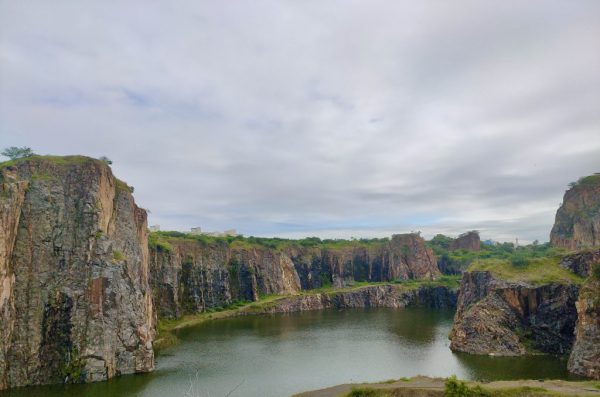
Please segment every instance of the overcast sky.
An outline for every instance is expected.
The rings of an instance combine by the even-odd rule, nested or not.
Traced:
[[[197,225],[208,231],[235,228],[247,235],[277,236],[370,237],[421,229],[427,238],[438,232],[452,235],[477,228],[485,239],[546,241],[567,183],[600,170],[600,1],[396,1],[263,0],[243,1],[0,1],[0,146],[30,146],[39,154],[80,154],[111,157],[115,174],[134,186],[137,204],[150,210],[149,223],[181,231]]]

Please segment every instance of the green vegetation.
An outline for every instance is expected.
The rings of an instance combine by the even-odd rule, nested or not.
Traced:
[[[15,160],[17,159],[30,157],[34,155],[34,154],[31,148],[27,147],[16,147],[12,146],[14,147],[9,147],[4,149],[0,154],[5,157],[7,157],[11,160]]]
[[[364,248],[378,248],[389,242],[389,238],[357,239],[321,239],[317,237],[310,237],[302,239],[267,238],[250,236],[249,237],[239,236],[228,236],[220,237],[201,234],[194,234],[175,231],[157,231],[150,234],[157,241],[167,241],[171,239],[188,240],[192,240],[206,246],[223,245],[241,249],[264,248],[278,250],[283,250],[289,248],[310,248],[333,249]]]
[[[500,278],[507,281],[522,281],[534,284],[561,283],[566,284],[581,284],[584,279],[559,266],[560,256],[553,257],[536,257],[529,259],[525,265],[516,266],[508,260],[504,259],[483,259],[475,261],[468,269],[468,271],[488,271]]]
[[[376,389],[368,387],[360,387],[356,388],[352,388],[352,391],[346,397],[393,397],[394,394],[389,390],[381,389]]]
[[[571,182],[568,186],[573,187],[583,185],[591,185],[600,184],[600,173],[596,173],[592,175],[579,178],[577,182]]]
[[[25,162],[37,162],[41,163],[44,162],[59,166],[63,166],[75,164],[83,164],[87,162],[94,161],[98,162],[98,160],[85,156],[75,155],[77,156],[63,156],[41,155],[37,155],[35,154],[28,157],[17,158],[0,163],[0,169],[7,167],[12,166]]]
[[[116,191],[117,193],[122,192],[126,192],[133,193],[134,191],[134,187],[132,186],[130,186],[126,183],[117,178],[115,178],[116,186]]]
[[[117,250],[113,250],[113,260],[119,262],[124,260],[125,258],[125,256],[121,251]]]
[[[149,233],[148,239],[149,247],[156,250],[160,252],[171,252],[173,249],[172,245],[170,244],[164,236],[156,232],[152,232],[154,233]]]
[[[444,235],[438,234],[431,240],[427,242],[427,246],[431,248],[439,259],[443,264],[447,271],[454,273],[459,273],[468,269],[471,264],[478,261],[493,259],[507,261],[516,267],[521,267],[526,268],[532,260],[542,258],[552,258],[564,255],[565,251],[552,247],[550,243],[540,244],[536,242],[529,245],[515,247],[513,243],[508,242],[491,244],[482,244],[480,251],[473,251],[460,249],[458,250],[450,251],[449,247],[453,239]]]
[[[450,289],[456,289],[459,287],[462,276],[460,275],[443,275],[435,280],[416,279],[400,280],[395,280],[394,283],[399,284],[408,288],[412,289],[421,287],[444,286]]]
[[[600,264],[596,264],[592,269],[592,277],[595,279],[600,281]]]
[[[68,362],[64,363],[60,369],[62,378],[66,383],[78,383],[83,381],[83,377],[85,374],[85,364],[84,360],[80,358],[79,350],[74,346],[69,353]]]

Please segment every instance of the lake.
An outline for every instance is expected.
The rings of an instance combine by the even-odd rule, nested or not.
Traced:
[[[180,344],[164,351],[157,358],[157,368],[154,373],[120,377],[107,382],[81,385],[31,387],[0,392],[0,396],[21,397],[45,396],[50,397],[103,397],[107,396],[148,397],[178,396],[209,397],[229,396],[234,397],[282,397],[303,391],[352,382],[378,381],[418,375],[445,376],[455,374],[460,378],[483,380],[531,378],[568,378],[565,357],[539,356],[508,358],[455,354],[450,351],[447,337],[452,325],[453,312],[420,308],[398,309],[372,309],[330,310],[263,316],[250,316],[217,320],[179,331]]]

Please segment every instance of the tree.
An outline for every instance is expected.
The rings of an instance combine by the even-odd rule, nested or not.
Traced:
[[[100,160],[107,164],[107,165],[111,165],[113,163],[112,160],[111,160],[107,157],[105,156],[103,156],[98,159]]]
[[[30,157],[34,155],[34,154],[31,148],[27,147],[13,147],[15,146],[11,147],[5,148],[1,155],[9,158],[13,160],[21,158]]]

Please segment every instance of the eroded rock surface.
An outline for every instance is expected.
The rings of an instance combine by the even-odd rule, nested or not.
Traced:
[[[600,250],[596,249],[597,250],[587,250],[566,255],[561,259],[560,266],[582,277],[589,277],[592,273],[592,268],[595,266],[600,266]]]
[[[154,367],[152,344],[154,333],[154,315],[148,279],[148,258],[146,212],[136,206],[127,185],[117,180],[103,162],[83,157],[44,157],[36,156],[0,169],[0,317],[0,389],[18,386],[76,381],[104,380],[119,374],[151,371]]]
[[[568,365],[569,371],[576,374],[593,378],[600,379],[600,280],[594,277],[590,277],[582,288],[577,303],[578,318],[575,332],[576,338],[569,360]]]
[[[507,355],[521,355],[531,351],[537,351],[560,354],[569,353],[574,340],[573,334],[577,316],[575,305],[579,288],[575,285],[554,284],[532,285],[497,280],[490,272],[467,272],[463,276],[459,293],[456,315],[450,337],[452,350],[476,354]]]
[[[169,250],[154,246],[150,251],[151,279],[156,304],[160,317],[176,318],[187,313],[196,313],[228,304],[235,300],[257,300],[260,294],[292,294],[304,290],[326,286],[343,287],[351,285],[356,281],[385,281],[413,279],[435,279],[440,275],[433,252],[425,246],[424,240],[416,234],[393,235],[391,240],[372,247],[343,247],[339,248],[291,247],[275,249],[238,243],[228,244],[224,241],[209,244],[201,241],[183,238],[168,238]]]
[[[481,243],[479,233],[475,231],[470,231],[460,235],[460,236],[453,240],[450,244],[449,250],[453,251],[455,250],[462,249],[472,251],[479,251],[481,247]]]
[[[337,309],[354,308],[384,307],[391,308],[402,308],[410,306],[420,306],[438,309],[450,309],[456,306],[457,291],[441,286],[432,287],[426,286],[414,289],[407,289],[397,285],[377,285],[375,286],[367,286],[350,291],[294,296],[278,300],[274,304],[261,308],[261,313],[285,313],[333,308]]]
[[[600,173],[580,179],[578,183],[565,192],[562,204],[556,214],[555,222],[550,235],[550,239],[553,246],[576,250],[584,248],[595,247],[600,246]]]

